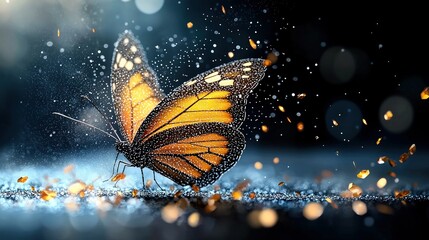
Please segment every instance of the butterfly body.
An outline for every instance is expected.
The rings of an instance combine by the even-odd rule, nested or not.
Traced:
[[[112,63],[111,86],[115,112],[125,140],[116,144],[116,149],[126,157],[134,167],[151,169],[181,185],[196,185],[201,187],[214,183],[224,173],[237,163],[245,147],[245,136],[238,130],[245,118],[245,109],[248,96],[264,76],[265,68],[263,64],[263,59],[244,59],[231,62],[220,66],[196,76],[175,89],[166,96],[161,91],[154,71],[150,68],[141,45],[138,41],[129,31],[121,36],[116,44]]]

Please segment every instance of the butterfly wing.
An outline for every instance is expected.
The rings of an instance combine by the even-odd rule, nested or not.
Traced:
[[[148,115],[163,98],[164,96],[159,87],[158,81],[154,72],[149,66],[141,44],[134,36],[131,32],[125,32],[115,44],[115,48],[113,56],[111,79],[111,88],[115,111],[122,133],[126,138],[127,142],[131,143],[141,124]]]
[[[166,130],[175,127],[198,123],[209,122],[220,122],[229,125],[236,129],[242,124],[245,118],[245,109],[249,93],[255,88],[264,75],[266,68],[263,63],[264,59],[244,59],[231,62],[220,66],[199,75],[186,82],[177,88],[161,101],[148,116],[142,124],[134,140],[133,145],[137,145],[142,143],[155,134]]]
[[[147,166],[182,185],[190,185],[195,184],[201,187],[212,183],[237,162],[244,148],[244,137],[237,129],[243,122],[245,118],[245,109],[248,96],[263,77],[265,72],[265,67],[262,59],[243,59],[220,66],[197,76],[177,88],[159,103],[143,122],[132,144],[133,149],[141,149],[143,155],[148,156],[149,162]]]
[[[202,187],[213,183],[225,172],[235,165],[239,158],[245,146],[245,139],[242,133],[232,127],[222,123],[200,123],[171,128],[157,134],[152,137],[145,143],[144,151],[149,153],[148,157],[149,161],[148,167],[158,172],[177,183],[181,185],[195,185]]]

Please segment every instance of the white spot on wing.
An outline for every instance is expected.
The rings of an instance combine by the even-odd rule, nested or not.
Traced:
[[[137,51],[137,47],[133,45],[133,47],[132,45],[130,49],[132,53],[136,53]]]
[[[125,58],[121,58],[119,62],[119,68],[123,68],[125,65],[127,61]]]
[[[232,86],[234,81],[235,80],[227,79],[225,80],[223,80],[219,82],[219,85],[222,86]]]
[[[215,72],[214,72],[206,76],[205,79],[207,79],[215,76],[218,75],[219,72],[217,71]]]
[[[193,81],[189,81],[184,84],[188,86],[189,86],[194,84],[198,81],[196,80],[191,80]]]
[[[243,70],[244,72],[251,71],[251,68],[244,68]]]
[[[120,63],[119,62],[122,57],[121,53],[117,53],[116,58],[116,63]]]
[[[134,57],[134,63],[137,64],[141,64],[142,62],[141,58],[140,57],[136,57],[135,59]]]
[[[133,63],[131,61],[127,61],[125,65],[125,68],[129,71],[131,71],[133,68]]]
[[[119,67],[118,66],[116,62],[113,67],[114,67],[114,71],[115,70]]]
[[[129,44],[129,39],[127,38],[126,37],[123,41],[124,46],[127,46],[128,42]]]
[[[215,75],[215,76],[208,78],[207,78],[204,80],[208,83],[218,82],[217,81],[221,80],[221,76],[219,75]]]
[[[244,75],[240,76],[244,79],[246,79],[250,77],[247,75]]]
[[[116,90],[116,84],[114,83],[112,83],[111,87],[113,92],[114,91]]]
[[[252,62],[247,62],[243,64],[244,67],[248,67],[252,65]]]

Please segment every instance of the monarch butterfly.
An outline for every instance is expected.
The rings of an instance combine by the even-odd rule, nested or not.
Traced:
[[[231,62],[217,67],[196,76],[175,89],[166,96],[161,90],[155,73],[149,65],[141,44],[130,31],[125,31],[115,44],[112,63],[111,80],[111,89],[116,117],[125,140],[116,142],[116,150],[124,155],[129,161],[126,165],[142,169],[146,167],[170,179],[180,185],[186,185],[202,187],[212,184],[237,163],[245,147],[245,137],[238,129],[245,119],[245,109],[248,97],[250,93],[264,76],[266,68],[263,59],[244,59]]]

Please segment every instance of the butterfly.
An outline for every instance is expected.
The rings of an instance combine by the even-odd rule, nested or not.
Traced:
[[[170,179],[179,185],[203,187],[212,184],[237,163],[245,147],[245,136],[238,130],[245,119],[247,99],[250,93],[264,76],[266,68],[263,59],[250,58],[234,61],[214,68],[196,76],[175,89],[166,96],[161,90],[156,74],[149,65],[142,46],[132,32],[125,31],[115,44],[112,63],[111,80],[111,90],[116,118],[125,141],[116,142],[116,149],[126,157],[129,162],[128,166],[142,168],[148,168]]]

